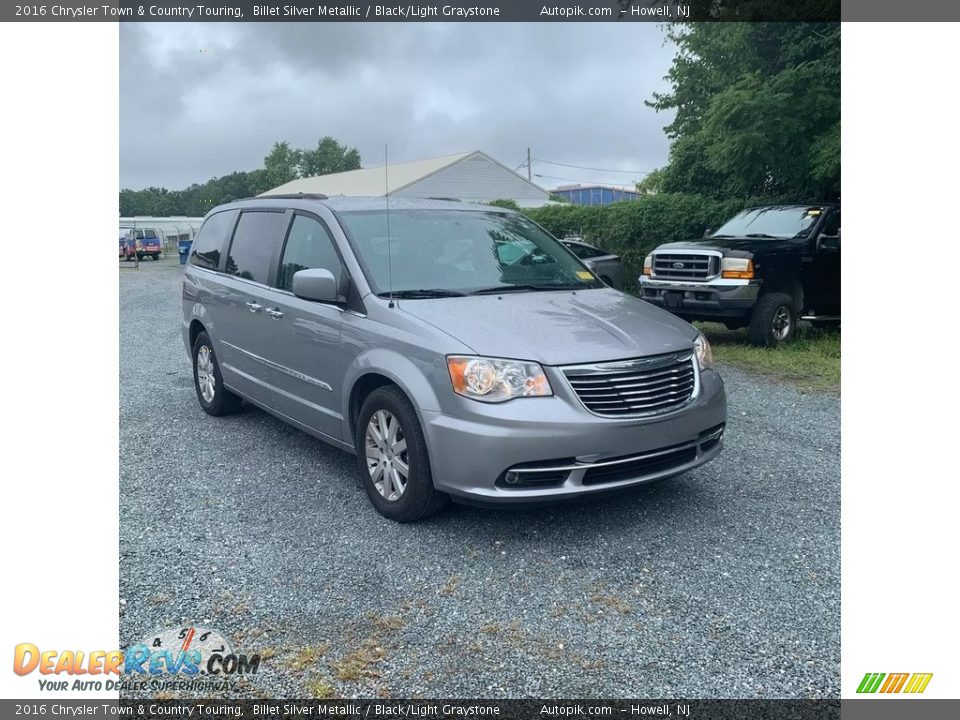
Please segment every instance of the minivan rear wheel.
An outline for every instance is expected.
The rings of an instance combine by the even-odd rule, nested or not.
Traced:
[[[213,416],[221,416],[236,412],[240,409],[241,398],[227,390],[222,381],[222,377],[217,359],[209,337],[205,331],[200,331],[193,345],[193,364],[195,387],[198,400],[203,410]]]
[[[389,519],[399,522],[413,522],[437,513],[446,503],[447,497],[434,488],[425,439],[415,410],[407,397],[397,387],[385,386],[373,391],[362,404],[357,421],[355,443],[359,471],[364,488],[376,510]]]

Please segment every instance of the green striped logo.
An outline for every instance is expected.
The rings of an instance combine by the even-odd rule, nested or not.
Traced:
[[[856,691],[859,694],[870,694],[879,692],[883,694],[900,693],[914,694],[923,693],[932,678],[933,673],[866,673]]]

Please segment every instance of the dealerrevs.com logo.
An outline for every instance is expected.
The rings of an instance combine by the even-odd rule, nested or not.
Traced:
[[[903,693],[910,694],[916,694],[923,693],[933,676],[933,673],[866,673],[856,691],[860,694],[870,694],[874,693],[889,694]]]
[[[123,650],[85,652],[81,650],[42,650],[32,643],[19,643],[14,650],[14,673],[24,676],[39,672],[38,684],[41,691],[90,690],[117,690],[127,692],[169,690],[229,690],[234,677],[258,673],[261,657],[257,654],[249,656],[234,651],[229,643],[218,630],[189,626],[155,632]],[[74,676],[66,680],[62,676]]]

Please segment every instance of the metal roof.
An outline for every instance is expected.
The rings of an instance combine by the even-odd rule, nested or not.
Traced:
[[[410,162],[391,164],[386,168],[380,166],[297,179],[262,193],[260,197],[297,193],[324,194],[331,197],[338,196],[382,197],[386,194],[392,195],[439,172],[470,158],[481,158],[504,170],[535,189],[536,193],[546,199],[547,192],[481,151],[471,151]]]

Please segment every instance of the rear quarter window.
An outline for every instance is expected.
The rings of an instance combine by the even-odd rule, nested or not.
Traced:
[[[190,264],[195,266],[213,270],[218,269],[222,253],[229,233],[233,226],[238,211],[233,210],[216,213],[207,218],[196,235],[191,249]]]

